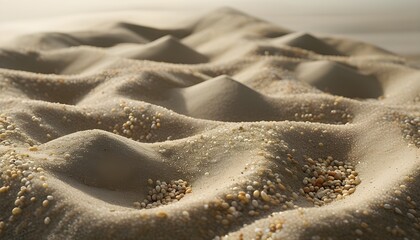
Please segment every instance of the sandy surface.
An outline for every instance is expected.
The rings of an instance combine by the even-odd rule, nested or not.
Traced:
[[[159,26],[134,13],[102,14],[90,19],[79,17],[35,23],[30,26],[9,24],[0,29],[3,33],[12,29],[0,42],[0,237],[7,239],[264,239],[420,239],[419,193],[420,101],[420,75],[414,54],[411,62],[384,49],[354,40],[293,31],[259,19],[230,8],[222,8],[197,17],[176,22],[170,16]]]

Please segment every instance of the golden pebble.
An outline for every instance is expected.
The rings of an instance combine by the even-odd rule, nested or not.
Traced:
[[[14,216],[21,214],[22,213],[22,209],[18,207],[16,207],[12,209],[12,215],[16,215]]]
[[[162,218],[167,218],[168,216],[169,215],[165,212],[161,211],[159,212],[157,212],[156,215],[157,217]]]
[[[8,191],[9,190],[9,186],[4,186],[0,188],[0,193],[4,193]]]
[[[260,196],[260,192],[257,190],[256,189],[253,193],[254,198],[258,198]]]
[[[33,147],[29,147],[28,150],[31,151],[38,151],[38,148],[35,146],[31,146]]]
[[[227,194],[226,197],[227,200],[231,200],[235,198],[234,197],[232,194]]]

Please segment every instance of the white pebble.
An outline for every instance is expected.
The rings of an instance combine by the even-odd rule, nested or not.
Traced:
[[[392,206],[391,205],[386,203],[387,204],[385,204],[382,206],[386,209],[392,209]]]
[[[270,201],[270,197],[265,191],[261,191],[261,198],[265,201]]]

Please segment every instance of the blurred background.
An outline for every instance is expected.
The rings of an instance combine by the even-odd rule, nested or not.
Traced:
[[[280,26],[293,30],[310,32],[327,35],[332,34],[369,42],[391,51],[408,57],[417,62],[420,57],[420,0],[355,0],[349,1],[327,0],[233,0],[229,1],[223,0],[202,1],[182,0],[86,0],[59,1],[55,0],[0,0],[0,25],[7,26],[11,29],[14,24],[24,21],[33,21],[55,17],[63,17],[73,15],[86,15],[93,12],[131,11],[149,16],[148,21],[164,19],[176,21],[210,11],[223,6],[229,6],[266,20],[275,23]]]

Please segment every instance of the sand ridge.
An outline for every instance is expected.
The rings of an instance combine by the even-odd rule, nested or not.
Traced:
[[[91,30],[42,32],[15,36],[13,41],[0,45],[0,239],[11,239],[305,239],[417,239],[420,235],[420,216],[417,209],[419,197],[420,70],[408,66],[403,58],[366,43],[287,30],[230,8],[222,8],[173,28],[157,28],[123,20]]]

